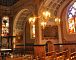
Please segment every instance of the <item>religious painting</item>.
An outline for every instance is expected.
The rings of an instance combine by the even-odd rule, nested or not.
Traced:
[[[47,26],[42,30],[42,34],[43,38],[58,38],[58,27],[56,26]]]

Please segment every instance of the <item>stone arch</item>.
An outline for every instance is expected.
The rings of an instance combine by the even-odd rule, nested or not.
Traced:
[[[13,35],[16,35],[16,25],[17,21],[21,14],[21,13],[25,11],[27,9],[22,9],[16,16],[14,22],[13,26],[14,24],[13,29]]]
[[[23,41],[23,35],[24,37],[23,32],[24,30],[22,29],[26,26],[24,26],[26,21],[26,16],[25,18],[26,13],[25,12],[29,13],[28,12],[28,9],[25,8],[25,9],[20,10],[17,14],[14,20],[13,29],[13,35],[16,36],[16,40],[18,40],[15,42],[20,43],[24,42]],[[22,14],[25,13],[24,16],[24,18]]]
[[[34,8],[27,9],[25,8],[25,9],[22,9],[16,15],[14,19],[14,24],[13,24],[13,35],[16,35],[17,32],[18,32],[17,29],[19,27],[19,28],[22,28],[23,26],[22,27],[17,25],[22,25],[22,24],[25,24],[26,21],[30,15],[32,15],[33,13],[32,14],[33,10],[29,10]],[[22,20],[20,20],[21,18]],[[18,30],[20,30],[20,29],[18,29]],[[18,27],[17,26],[18,26]]]
[[[25,33],[27,33],[24,29],[26,29],[27,30],[28,29],[28,31],[31,31],[29,30],[29,26],[27,27],[27,25],[29,25],[29,21],[28,21],[29,17],[32,15],[33,15],[33,12],[34,10],[33,10],[33,7],[29,7],[29,8],[21,9],[16,15],[14,19],[14,24],[13,24],[13,35],[16,36],[16,39],[17,41],[16,41],[17,43],[21,42],[22,43],[24,40],[29,40],[30,38],[27,38],[27,36],[29,36],[30,37],[29,33],[30,34],[30,32],[28,32],[28,35],[27,36],[25,36]],[[25,27],[26,27],[26,28]],[[27,29],[26,29],[27,28]]]

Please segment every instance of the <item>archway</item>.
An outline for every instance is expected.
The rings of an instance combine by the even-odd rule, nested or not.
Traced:
[[[28,40],[30,40],[29,35],[30,34],[30,30],[29,30],[29,21],[28,21],[29,16],[32,14],[33,8],[27,9],[25,8],[25,9],[21,9],[21,11],[19,11],[14,20],[14,24],[13,24],[13,35],[16,36],[16,39],[14,40],[14,44],[19,43],[21,44],[21,43],[25,43],[26,40],[28,41]],[[27,33],[27,36],[26,36]],[[31,10],[32,9],[32,10]],[[27,31],[28,31],[28,32]],[[27,36],[28,36],[28,37]],[[26,37],[27,37],[27,38]]]
[[[18,11],[20,12],[16,15],[13,26],[13,35],[16,35],[17,31],[17,25],[18,23],[16,22],[20,22],[19,20],[20,17],[22,13],[26,11],[27,12],[29,10],[25,9],[20,10],[22,11]],[[27,18],[25,16],[22,18]],[[23,22],[21,21],[26,21],[24,20],[20,21]],[[20,24],[19,23],[19,25],[20,25]]]

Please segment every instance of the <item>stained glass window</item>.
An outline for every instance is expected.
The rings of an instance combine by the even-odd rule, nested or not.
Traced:
[[[2,36],[7,36],[9,33],[9,17],[5,16],[2,18]]]
[[[69,29],[69,33],[73,33],[76,32],[76,2],[74,2],[70,7],[68,10],[68,23],[69,25],[68,24]]]

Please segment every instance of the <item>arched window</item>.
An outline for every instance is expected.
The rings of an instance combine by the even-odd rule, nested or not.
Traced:
[[[76,32],[76,2],[75,2],[69,7],[68,12],[68,23],[69,25],[68,24],[69,29],[69,33],[73,33]]]
[[[8,36],[9,32],[9,17],[8,16],[4,16],[2,19],[2,36]]]

